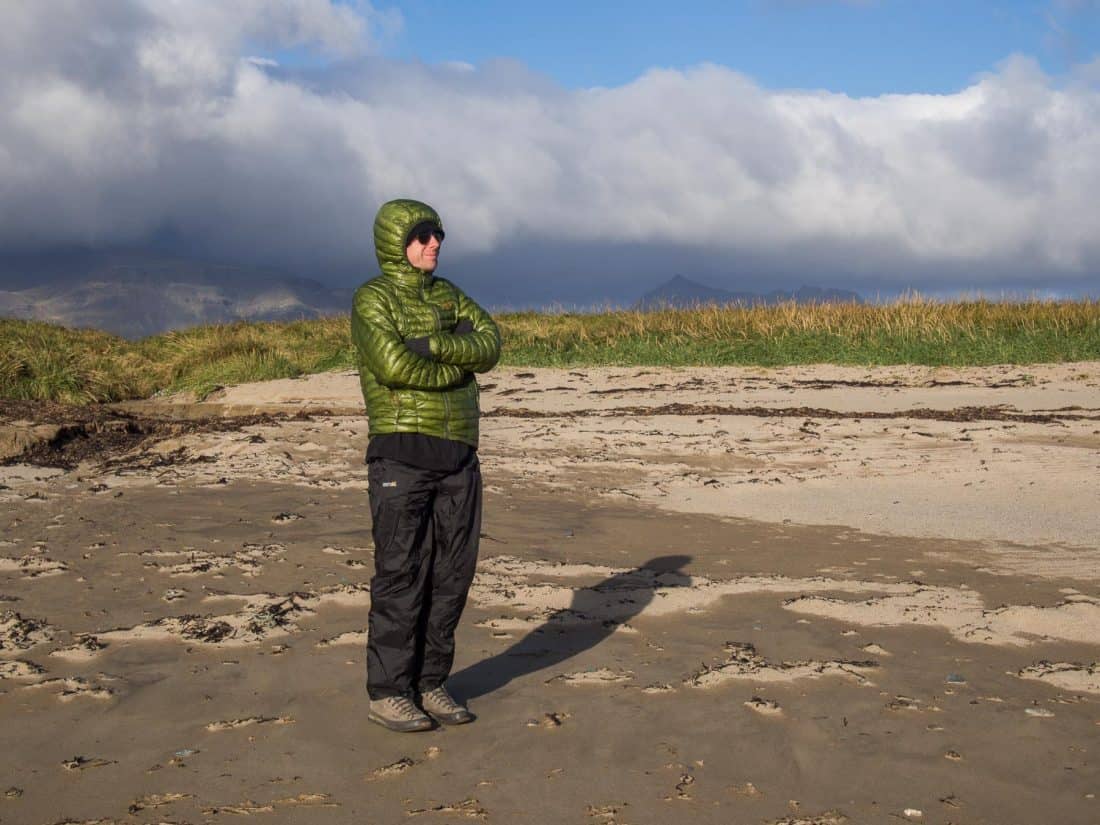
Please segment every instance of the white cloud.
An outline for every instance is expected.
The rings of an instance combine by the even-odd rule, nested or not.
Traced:
[[[367,57],[399,19],[328,0],[130,0],[91,8],[78,0],[5,5],[0,13],[0,244],[61,243],[136,244],[167,230],[210,253],[268,263],[286,261],[308,274],[310,262],[372,258],[369,225],[380,202],[401,195],[421,197],[442,209],[452,252],[485,253],[521,236],[552,244],[682,245],[776,261],[813,258],[815,249],[865,270],[873,262],[884,286],[918,267],[966,268],[977,285],[1024,266],[1051,277],[1080,278],[1100,270],[1100,215],[1093,204],[1100,187],[1100,88],[1095,67],[1057,82],[1026,57],[1013,57],[956,94],[855,98],[820,92],[770,91],[731,69],[708,64],[685,71],[654,70],[621,87],[568,91],[510,61],[432,66]],[[259,45],[273,50],[309,46],[343,59],[327,69],[296,73],[250,57]]]

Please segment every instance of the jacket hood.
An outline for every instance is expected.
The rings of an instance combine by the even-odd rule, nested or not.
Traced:
[[[442,223],[438,214],[431,206],[419,201],[408,199],[398,199],[389,201],[381,206],[375,218],[373,229],[373,233],[378,263],[383,273],[391,275],[414,275],[422,277],[425,273],[421,270],[412,266],[407,259],[405,250],[409,232],[418,224],[428,221],[443,229]]]

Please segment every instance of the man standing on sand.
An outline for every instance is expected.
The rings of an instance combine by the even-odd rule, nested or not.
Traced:
[[[362,285],[354,296],[351,324],[369,422],[368,477],[375,559],[367,649],[368,718],[389,729],[403,732],[431,729],[433,719],[446,725],[472,722],[475,716],[449,694],[444,685],[454,661],[454,634],[474,575],[480,534],[482,484],[477,453],[479,425],[478,387],[473,373],[489,371],[499,359],[501,344],[498,328],[486,312],[449,281],[434,276],[444,233],[439,215],[425,203],[404,199],[384,203],[374,220],[374,239],[381,275]]]

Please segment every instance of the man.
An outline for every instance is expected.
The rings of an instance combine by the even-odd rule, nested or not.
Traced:
[[[430,730],[433,719],[446,725],[471,722],[475,717],[449,694],[444,685],[453,663],[455,631],[474,575],[480,532],[482,485],[477,455],[479,414],[478,387],[473,373],[489,371],[500,357],[500,332],[490,316],[451,282],[434,276],[444,233],[439,215],[427,204],[402,198],[382,205],[374,222],[374,239],[381,275],[362,285],[353,297],[352,334],[358,353],[360,379],[369,418],[368,475],[375,558],[367,650],[368,719],[395,731]]]

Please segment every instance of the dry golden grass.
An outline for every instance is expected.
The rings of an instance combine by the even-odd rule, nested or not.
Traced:
[[[1022,333],[1060,331],[1070,333],[1096,327],[1100,313],[1100,301],[1002,303],[982,300],[967,302],[938,302],[914,296],[901,301],[880,305],[840,304],[796,304],[791,302],[770,306],[736,307],[705,306],[688,309],[671,309],[647,312],[623,310],[594,314],[570,314],[518,313],[500,316],[501,326],[509,343],[517,347],[562,344],[609,344],[634,338],[661,338],[674,345],[702,341],[742,341],[780,337],[803,333],[852,339],[897,336],[931,340],[946,340],[966,334],[979,339],[991,329],[1012,329]]]
[[[975,364],[1056,362],[1100,359],[1100,301],[938,302],[916,296],[882,305],[828,304],[693,308],[643,312],[625,310],[596,313],[506,313],[498,316],[504,340],[502,363],[525,366],[747,364],[770,366],[804,363],[971,365]],[[37,322],[0,320],[0,397],[84,403],[146,397],[155,393],[190,389],[201,397],[219,386],[357,366],[347,316],[306,321],[209,325],[133,341],[91,330],[72,330]]]
[[[520,313],[500,317],[510,360],[517,364],[566,366],[597,363],[658,365],[783,364],[822,362],[880,364],[886,363],[965,364],[1083,360],[1100,356],[1100,301],[999,303],[990,301],[938,302],[912,296],[904,300],[884,305],[826,304],[737,307],[705,307],[648,312],[618,311],[587,315]]]

